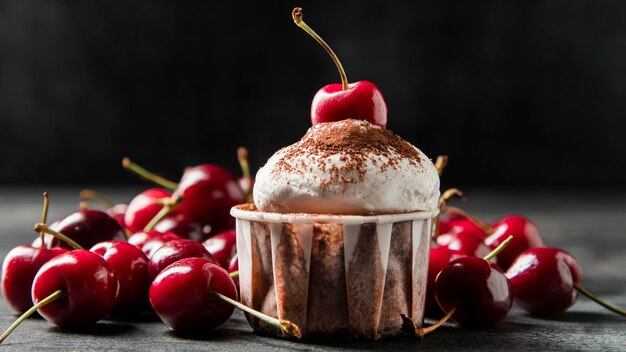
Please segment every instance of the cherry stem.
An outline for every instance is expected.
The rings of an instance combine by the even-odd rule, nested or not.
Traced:
[[[51,235],[61,240],[67,244],[74,249],[83,249],[83,247],[69,237],[61,233],[51,229],[45,224],[39,223],[34,225],[34,231],[38,233],[46,233]],[[46,243],[42,242],[42,246]]]
[[[461,200],[465,200],[465,197],[463,192],[456,188],[452,188],[445,191],[444,192],[440,197],[438,201],[438,206],[439,208],[443,208],[449,200],[456,197],[456,198],[460,198]]]
[[[609,304],[598,297],[594,294],[583,287],[577,284],[574,284],[574,287],[582,294],[605,308],[610,311],[622,316],[626,316],[626,311],[620,309],[616,307]]]
[[[438,156],[435,163],[435,167],[437,171],[439,176],[441,176],[443,172],[443,171],[446,166],[448,162],[448,156],[446,155],[441,155],[439,156]]]
[[[329,54],[336,65],[340,75],[342,83],[342,90],[348,90],[348,82],[346,74],[344,69],[342,65],[337,56],[327,43],[314,31],[304,22],[302,8],[297,7],[292,10],[292,17],[296,25],[301,28],[316,40],[326,51]]]
[[[29,317],[40,308],[48,304],[65,296],[65,292],[61,290],[57,290],[50,295],[39,302],[33,306],[20,316],[0,337],[0,343],[2,343],[12,332],[14,330],[25,320]]]
[[[239,271],[237,270],[238,271],[234,271],[230,273],[229,272],[229,276],[232,278],[238,278],[239,276]]]
[[[301,332],[299,327],[295,324],[287,320],[278,319],[257,311],[251,308],[246,306],[239,302],[217,292],[211,290],[211,294],[215,295],[218,298],[228,303],[229,303],[243,311],[248,313],[280,329],[284,332],[291,335],[301,338]]]
[[[447,312],[447,314],[434,324],[425,328],[421,328],[417,329],[416,333],[415,333],[417,337],[422,337],[429,333],[430,333],[438,328],[446,322],[453,316],[457,309],[457,307],[454,307]]]
[[[82,189],[79,194],[79,198],[82,200],[88,200],[96,202],[100,204],[104,207],[106,208],[110,208],[114,206],[114,203],[100,193],[90,189]]]
[[[438,201],[438,207],[440,210],[444,208],[447,201],[454,197],[458,197],[464,200],[464,196],[462,192],[456,188],[452,188],[445,191],[440,197]],[[434,224],[433,231],[431,237],[435,242],[440,234],[440,222],[439,224],[440,216],[440,212],[434,220]],[[437,161],[439,162],[439,157]]]
[[[123,167],[128,170],[154,183],[167,189],[174,190],[178,187],[178,184],[172,181],[166,179],[147,170],[131,161],[128,157],[125,157],[122,162]]]
[[[163,200],[163,206],[160,210],[146,225],[143,230],[145,232],[151,231],[156,225],[159,222],[173,211],[182,201],[182,196],[175,196]]]
[[[247,183],[248,187],[244,192],[245,198],[247,202],[253,202],[252,195],[252,191],[251,186],[252,184],[249,164],[248,159],[248,150],[244,147],[239,147],[237,151],[237,156],[243,176]]]
[[[42,212],[41,223],[44,224],[46,223],[49,206],[49,200],[48,193],[44,191],[43,195],[44,199],[44,204]],[[45,248],[44,233],[40,233],[41,248]]]
[[[483,257],[484,260],[489,261],[495,257],[512,241],[513,237],[514,236],[510,235],[501,243],[493,250],[490,253]]]

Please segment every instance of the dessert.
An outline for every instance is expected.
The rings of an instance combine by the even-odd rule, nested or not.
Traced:
[[[343,68],[330,48],[303,22],[301,8],[293,11],[294,22],[317,40],[333,58],[341,74],[342,84],[324,86],[312,101],[311,118],[313,125],[300,141],[275,153],[257,173],[253,191],[254,203],[239,205],[230,210],[236,220],[241,302],[266,314],[291,321],[300,327],[303,339],[378,339],[401,334],[402,314],[408,315],[416,322],[421,322],[423,317],[432,218],[438,213],[439,179],[434,165],[421,151],[386,129],[387,111],[382,95],[374,85],[364,81],[348,84]],[[249,322],[256,332],[276,336],[286,336],[281,331],[248,315]]]

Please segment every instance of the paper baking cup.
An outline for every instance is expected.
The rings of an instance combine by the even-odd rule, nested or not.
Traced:
[[[335,340],[366,339],[377,339],[401,335],[402,313],[410,317],[419,326],[423,319],[429,250],[432,222],[438,211],[429,211],[369,216],[268,213],[251,209],[250,204],[233,207],[230,214],[236,218],[237,243],[241,302],[268,315],[292,321],[300,327],[304,339],[331,339]],[[280,330],[251,316],[246,317],[256,333],[287,338]]]

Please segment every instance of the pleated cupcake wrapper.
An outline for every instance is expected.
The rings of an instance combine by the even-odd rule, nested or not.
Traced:
[[[329,216],[298,214],[280,214],[249,211],[233,208],[232,214],[236,217],[237,242],[241,299],[243,303],[272,316],[292,321],[300,327],[305,339],[376,339],[400,335],[401,314],[406,314],[419,324],[423,317],[430,238],[435,212],[424,212],[371,216]],[[284,337],[283,332],[255,318],[247,317],[252,327],[260,333]]]

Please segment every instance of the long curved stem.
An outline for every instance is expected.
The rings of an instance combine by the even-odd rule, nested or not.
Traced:
[[[252,181],[249,164],[248,159],[248,150],[244,147],[239,147],[237,151],[237,156],[242,172],[242,177],[246,180],[247,184],[247,189],[244,189],[244,195],[247,202],[253,202],[252,195],[252,191],[251,184],[252,186]]]
[[[579,292],[587,297],[605,308],[610,311],[622,316],[626,316],[626,311],[622,310],[607,303],[583,287],[577,284],[574,284],[574,286]]]
[[[49,207],[49,200],[48,193],[44,191],[43,195],[44,199],[44,204],[42,212],[41,223],[45,224],[47,220],[47,216]],[[40,233],[41,248],[44,248],[46,245],[44,240],[44,236],[45,237],[43,232]]]
[[[346,74],[344,69],[342,65],[337,56],[327,43],[312,29],[303,21],[303,15],[302,8],[297,7],[293,9],[292,13],[292,17],[295,24],[301,28],[316,40],[326,51],[329,54],[336,65],[340,75],[342,83],[342,90],[348,90],[348,82]]]
[[[448,162],[448,156],[446,155],[441,155],[439,156],[438,156],[435,163],[435,167],[437,171],[439,176],[441,176],[443,172],[443,171],[446,166]]]
[[[19,317],[0,337],[0,343],[2,343],[21,323],[35,312],[40,308],[58,299],[62,298],[66,294],[61,290],[57,290],[50,295],[39,302],[33,306]]]
[[[231,304],[239,309],[248,313],[276,327],[280,329],[284,332],[290,334],[299,338],[301,337],[301,331],[297,325],[287,320],[278,319],[257,311],[251,308],[246,306],[239,302],[217,292],[213,291],[211,293],[218,298],[226,302]]]
[[[419,328],[416,332],[416,336],[421,337],[422,337],[427,334],[430,333],[438,328],[451,318],[453,316],[457,309],[457,307],[453,307],[450,311],[447,312],[447,314],[434,324],[430,326],[423,328]]]
[[[102,194],[93,190],[89,189],[82,189],[79,194],[79,198],[82,200],[90,200],[96,202],[100,204],[104,207],[106,208],[110,208],[114,206],[114,203]]]
[[[156,184],[163,187],[171,190],[175,190],[178,186],[178,184],[172,181],[166,179],[147,170],[131,161],[129,158],[125,157],[122,162],[123,167],[128,170]]]

